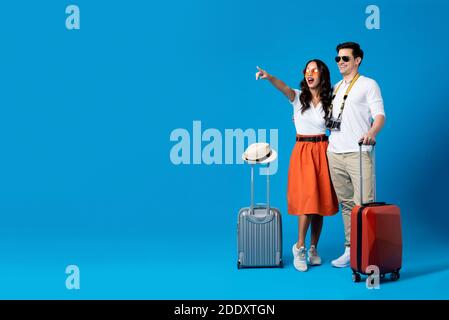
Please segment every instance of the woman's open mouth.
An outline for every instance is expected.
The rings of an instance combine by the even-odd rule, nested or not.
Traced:
[[[314,82],[314,78],[312,77],[308,77],[307,80],[307,82],[309,85],[313,83]]]

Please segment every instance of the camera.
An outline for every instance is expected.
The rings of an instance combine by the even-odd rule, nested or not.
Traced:
[[[333,118],[327,118],[326,121],[325,126],[326,124],[326,128],[332,131],[340,131],[341,123],[341,119],[336,119],[332,117]]]

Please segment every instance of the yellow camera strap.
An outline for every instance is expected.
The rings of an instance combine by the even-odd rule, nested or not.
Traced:
[[[337,118],[338,120],[341,116],[345,105],[345,102],[347,98],[350,91],[359,77],[360,77],[360,74],[358,72],[355,77],[352,79],[350,84],[347,89],[343,98],[343,101],[340,110],[340,112]],[[330,114],[332,114],[333,101],[341,85],[344,81],[345,80],[342,80],[337,87],[334,92],[332,99],[332,103],[330,107]]]

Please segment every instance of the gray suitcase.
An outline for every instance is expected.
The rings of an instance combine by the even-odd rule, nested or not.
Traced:
[[[245,268],[283,267],[282,254],[282,230],[281,215],[278,209],[270,207],[269,198],[270,189],[269,188],[269,174],[267,174],[267,204],[258,204],[254,205],[254,165],[251,165],[251,206],[240,209],[238,216],[237,228],[238,248],[238,260],[237,265],[238,269]]]

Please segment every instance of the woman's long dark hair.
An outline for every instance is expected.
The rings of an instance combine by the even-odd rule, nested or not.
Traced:
[[[330,79],[330,73],[328,68],[324,62],[318,59],[313,59],[307,62],[303,73],[303,75],[309,63],[314,62],[317,64],[318,69],[320,73],[320,82],[318,88],[320,94],[320,98],[325,114],[325,118],[327,118],[332,100],[332,89]],[[312,95],[306,81],[305,76],[300,83],[301,94],[299,98],[302,106],[301,113],[310,108],[310,103],[312,99]]]

